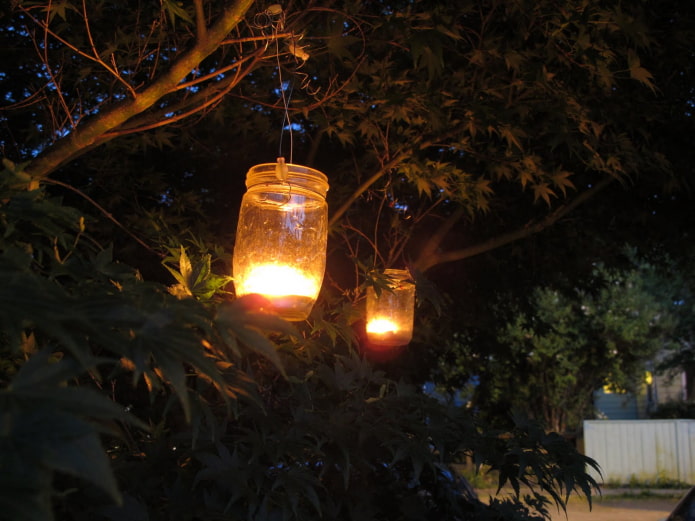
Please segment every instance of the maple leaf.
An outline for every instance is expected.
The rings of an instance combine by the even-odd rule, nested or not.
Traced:
[[[641,66],[640,58],[634,50],[628,50],[627,57],[629,70],[631,78],[638,81],[649,88],[652,92],[656,93],[656,87],[654,83],[652,74],[645,68]]]
[[[550,205],[550,197],[556,197],[555,192],[549,187],[547,183],[544,182],[534,185],[534,203],[539,199],[543,199],[547,205]]]
[[[532,181],[534,177],[532,172],[528,171],[529,170],[525,170],[521,172],[520,176],[520,180],[522,187],[522,188],[526,188],[527,184]]]
[[[494,194],[494,189],[489,185],[491,184],[490,180],[484,179],[480,179],[476,181],[475,188],[478,193],[486,196]]]
[[[499,132],[501,136],[507,143],[508,147],[516,147],[519,151],[523,151],[523,148],[518,138],[521,137],[521,138],[525,137],[525,133],[519,129],[513,129],[506,125],[500,128]]]
[[[431,188],[429,180],[422,177],[416,177],[415,182],[419,195],[426,194],[428,197],[431,196]]]
[[[566,196],[566,192],[568,188],[573,189],[576,187],[571,180],[572,173],[568,171],[562,170],[558,170],[551,178],[554,186],[558,188],[562,191],[564,197]]]

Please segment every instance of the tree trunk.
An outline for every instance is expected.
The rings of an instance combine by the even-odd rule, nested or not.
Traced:
[[[183,54],[172,64],[171,68],[140,91],[135,93],[135,97],[115,104],[109,109],[95,116],[50,147],[24,169],[31,177],[40,179],[48,176],[59,167],[79,156],[84,152],[115,137],[112,133],[133,117],[144,112],[171,91],[208,56],[218,49],[228,35],[243,19],[247,12],[253,4],[255,0],[234,0],[223,12],[216,22],[206,31],[199,31],[200,36],[193,47]]]

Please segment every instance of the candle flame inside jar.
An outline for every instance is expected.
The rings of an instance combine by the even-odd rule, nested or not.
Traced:
[[[402,325],[395,321],[385,318],[376,318],[369,321],[366,327],[367,337],[370,344],[374,346],[393,347],[405,345],[410,341],[411,335],[410,330],[406,330]]]
[[[267,264],[253,267],[243,281],[243,290],[239,293],[258,293],[265,296],[272,297],[291,295],[311,297],[315,297],[319,290],[317,282],[303,274],[300,270],[285,265]]]
[[[367,325],[366,329],[368,333],[383,334],[383,333],[392,332],[392,333],[398,331],[398,326],[392,321],[387,319],[381,318],[370,320],[370,322]]]

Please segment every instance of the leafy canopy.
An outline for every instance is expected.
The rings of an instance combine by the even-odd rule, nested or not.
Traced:
[[[474,374],[479,384],[471,389],[473,403],[485,410],[494,411],[504,407],[527,411],[555,432],[574,432],[585,417],[590,416],[593,391],[605,386],[620,390],[638,391],[643,384],[646,366],[669,347],[676,324],[673,294],[663,289],[672,287],[658,266],[642,260],[625,269],[609,268],[604,265],[597,265],[591,278],[581,286],[572,288],[537,287],[519,305],[499,304],[488,331],[471,329],[451,343],[451,353],[443,357],[439,379],[445,387],[465,384]],[[488,353],[477,357],[471,364],[472,353]]]

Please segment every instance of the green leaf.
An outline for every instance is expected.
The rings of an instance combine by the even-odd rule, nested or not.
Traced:
[[[170,289],[171,293],[178,297],[187,296],[193,296],[200,299],[209,300],[222,288],[233,280],[231,276],[221,276],[213,273],[211,267],[212,258],[210,254],[202,255],[191,261],[182,245],[179,250],[173,251],[171,256],[164,259],[164,265],[177,281],[178,285]],[[170,263],[178,264],[178,270],[168,264]]]
[[[248,348],[268,358],[284,376],[285,372],[276,349],[276,345],[271,342],[263,332],[280,332],[292,336],[297,336],[296,331],[289,322],[283,320],[276,315],[256,310],[259,297],[255,295],[250,295],[236,299],[231,303],[220,306],[216,318],[216,322],[219,328],[227,334],[228,345],[233,349],[237,339]]]
[[[442,71],[444,66],[443,49],[443,43],[440,35],[437,31],[431,30],[426,30],[416,33],[410,40],[411,51],[413,62],[416,68],[425,67],[428,72],[428,78],[430,81],[437,77]]]
[[[193,24],[193,20],[186,10],[183,6],[183,2],[175,0],[162,0],[162,6],[168,16],[172,26],[176,26],[176,20],[180,19],[184,21],[189,24]]]
[[[416,177],[415,180],[416,187],[419,195],[425,195],[431,198],[432,192],[432,187],[429,179],[422,177]]]
[[[0,454],[3,464],[0,468],[0,518],[4,521],[50,521],[54,520],[52,499],[50,494],[52,477],[52,472],[45,468],[34,468],[25,461],[18,461],[17,454],[8,454],[3,452],[2,444],[0,446]]]
[[[66,384],[67,380],[76,377],[84,371],[84,367],[69,359],[51,363],[51,358],[53,354],[49,349],[44,349],[29,358],[22,366],[10,384],[9,389],[15,392],[32,391],[37,389],[57,387]]]
[[[190,260],[183,246],[181,245],[178,259],[180,272],[183,283],[189,288],[190,287],[191,279],[192,268]]]
[[[48,19],[50,23],[56,16],[65,21],[67,20],[66,15],[66,10],[71,10],[75,12],[79,13],[76,7],[71,4],[69,0],[58,0],[48,4],[51,6],[44,9],[44,10],[48,11]]]
[[[652,92],[656,93],[656,86],[654,83],[654,77],[647,69],[641,66],[640,58],[634,50],[629,50],[627,56],[630,75],[631,78],[638,81],[649,88]]]
[[[556,197],[555,192],[551,189],[547,183],[543,182],[542,183],[538,183],[533,186],[534,194],[534,202],[539,199],[543,199],[547,205],[550,205],[550,197]]]
[[[148,513],[147,506],[142,502],[137,499],[130,494],[124,493],[123,498],[122,505],[118,506],[111,505],[99,509],[98,513],[110,521],[150,521],[150,517]]]
[[[499,129],[500,136],[506,141],[509,148],[515,147],[518,151],[523,152],[523,147],[520,141],[520,138],[525,138],[526,136],[522,129],[513,128],[507,125],[502,125]]]
[[[35,447],[41,458],[41,462],[58,471],[79,477],[97,486],[107,493],[116,503],[120,504],[122,499],[116,480],[111,468],[109,460],[101,444],[98,433],[94,427],[83,421],[69,415],[48,414],[41,418],[36,426],[44,431],[46,425],[51,425],[47,433],[49,437],[40,440],[40,445]]]
[[[191,416],[191,407],[189,394],[186,381],[186,372],[183,365],[182,360],[174,356],[170,356],[163,350],[159,350],[154,358],[154,362],[161,370],[168,383],[172,386],[178,397],[184,412],[186,420],[190,422]]]
[[[359,43],[359,39],[353,36],[344,35],[341,27],[336,27],[326,40],[326,44],[328,51],[341,60],[351,61],[355,59],[350,49],[350,46]]]
[[[18,476],[25,472],[29,479],[25,484],[30,488],[42,489],[43,468],[55,472],[62,472],[82,478],[104,490],[114,501],[119,502],[121,498],[108,458],[100,442],[97,428],[76,415],[57,409],[49,409],[39,402],[23,403],[14,397],[4,394],[0,401],[5,406],[14,403],[11,408],[2,408],[2,415],[5,428],[0,437],[0,461],[9,462],[10,468],[3,464],[3,470],[13,471],[12,464],[20,464],[27,469],[17,470]]]
[[[144,430],[148,429],[147,425],[125,411],[124,407],[93,389],[86,387],[67,386],[68,381],[74,379],[85,372],[85,368],[70,360],[52,361],[50,350],[43,350],[33,356],[23,365],[5,390],[0,390],[0,397],[8,403],[16,403],[22,405],[38,404],[81,417],[106,421],[118,420],[134,425]]]

